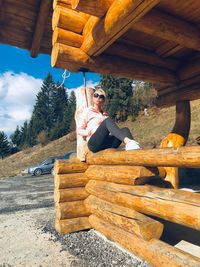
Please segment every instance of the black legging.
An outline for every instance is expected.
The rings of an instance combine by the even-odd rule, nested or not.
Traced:
[[[127,137],[131,139],[133,139],[133,137],[130,131],[127,127],[120,129],[111,118],[106,118],[97,129],[95,133],[91,136],[88,142],[88,147],[92,152],[96,152],[109,148],[118,148],[123,141],[125,137]]]

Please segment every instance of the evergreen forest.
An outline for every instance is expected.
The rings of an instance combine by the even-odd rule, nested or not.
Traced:
[[[76,99],[74,91],[69,94],[64,86],[54,82],[52,75],[48,73],[37,95],[30,120],[24,122],[22,126],[17,126],[13,134],[8,138],[4,132],[0,130],[0,157],[3,158],[26,148],[31,147],[39,143],[42,145],[59,138],[70,132],[75,130],[75,124],[74,117],[76,106]],[[120,78],[109,75],[101,75],[99,84],[95,88],[102,88],[106,91],[107,97],[105,108],[113,119],[114,118],[117,122],[125,121],[130,116],[134,121],[139,111],[151,105],[153,105],[156,94],[151,84],[137,81],[130,80],[125,78]]]

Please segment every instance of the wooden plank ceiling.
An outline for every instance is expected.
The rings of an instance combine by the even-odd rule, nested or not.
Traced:
[[[0,0],[0,43],[5,43],[30,50],[31,57],[35,57],[40,53],[51,54],[53,42],[52,63],[55,67],[67,68],[72,71],[83,69],[137,79],[146,80],[155,84],[158,92],[158,105],[174,105],[175,101],[200,98],[199,84],[200,80],[200,35],[199,31],[200,15],[200,1],[194,0],[182,0],[176,1],[160,0],[137,0],[133,1],[127,0],[99,0],[95,1],[89,0],[28,0],[24,1],[18,0]]]

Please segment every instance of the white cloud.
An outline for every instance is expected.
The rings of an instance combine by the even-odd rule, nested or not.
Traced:
[[[90,81],[87,81],[87,88],[94,88],[97,84],[98,86],[98,82],[95,82],[95,84],[92,80],[88,80]],[[76,91],[76,90],[81,88],[85,85],[82,84],[82,85],[76,88],[73,88],[67,89],[67,91],[70,95],[71,91],[72,91]]]
[[[0,75],[0,131],[4,131],[8,136],[15,131],[17,125],[23,125],[24,121],[30,119],[35,101],[36,95],[40,89],[42,83],[42,79],[37,79],[25,73],[16,74],[12,72],[6,72]]]

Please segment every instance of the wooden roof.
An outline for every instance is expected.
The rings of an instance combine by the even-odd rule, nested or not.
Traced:
[[[158,105],[173,105],[179,100],[191,100],[200,98],[200,33],[199,29],[200,17],[200,0],[181,0],[177,1],[159,0],[84,0],[0,0],[0,42],[12,45],[30,50],[31,56],[36,57],[38,53],[52,54],[52,66],[66,68],[72,71],[77,71],[81,69],[110,74],[141,80],[149,81],[155,84],[158,92]]]

